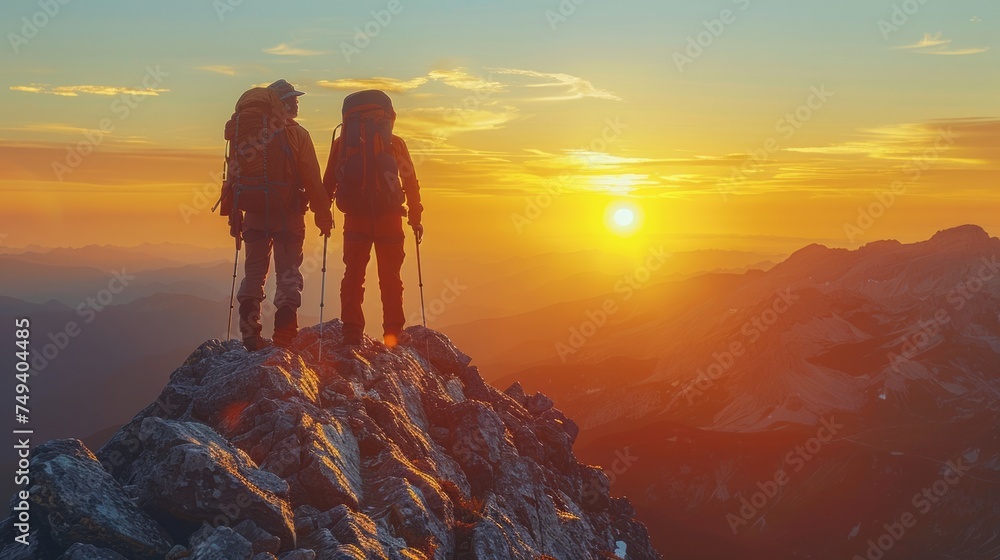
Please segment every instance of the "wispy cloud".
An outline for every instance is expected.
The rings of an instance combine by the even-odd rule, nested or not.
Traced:
[[[237,74],[237,70],[234,67],[221,65],[211,65],[207,66],[196,67],[199,70],[209,72],[216,73],[228,76],[234,76]]]
[[[458,89],[476,91],[487,93],[493,93],[506,90],[503,84],[471,75],[463,67],[449,70],[434,70],[425,75],[406,80],[396,78],[382,77],[355,79],[350,78],[331,81],[325,80],[316,83],[322,87],[338,90],[380,89],[386,91],[400,93],[412,91],[424,85],[434,82],[440,82],[448,86]]]
[[[483,92],[500,92],[506,89],[502,84],[490,80],[477,77],[470,74],[463,68],[448,70],[436,70],[432,71],[427,75],[430,79],[440,81],[454,88]]]
[[[934,34],[929,33],[925,34],[923,38],[915,44],[895,47],[897,49],[921,49],[946,45],[950,44],[953,41],[942,38],[943,33],[939,32]]]
[[[157,96],[161,93],[169,92],[169,89],[155,88],[139,88],[112,86],[86,85],[62,86],[53,86],[46,84],[33,83],[25,86],[11,86],[9,90],[18,92],[48,94],[66,97],[76,97],[82,94],[109,96],[124,95]]]
[[[539,88],[553,87],[562,89],[563,93],[559,96],[538,98],[542,100],[565,100],[587,98],[593,98],[617,101],[623,100],[618,96],[609,91],[594,86],[591,82],[580,77],[562,73],[547,73],[531,70],[503,68],[490,68],[491,71],[499,74],[519,76],[543,80],[539,83],[533,83],[527,84],[528,87]]]
[[[320,51],[298,48],[286,43],[281,43],[276,46],[270,48],[264,49],[264,52],[268,54],[280,56],[317,56],[327,54],[325,51]]]
[[[915,44],[899,46],[893,48],[905,50],[911,50],[920,54],[958,56],[979,54],[988,51],[988,48],[977,48],[949,49],[948,46],[952,44],[952,39],[945,39],[942,32],[935,33],[926,33],[922,39]]]
[[[408,80],[402,80],[394,78],[384,77],[374,77],[363,79],[343,79],[331,81],[323,80],[316,82],[321,87],[336,90],[348,91],[372,89],[377,89],[389,92],[400,93],[407,92],[417,88],[428,82],[428,78],[420,77]]]
[[[984,48],[974,48],[955,50],[944,50],[923,52],[922,54],[939,55],[943,55],[958,56],[979,54],[989,51],[988,47]]]

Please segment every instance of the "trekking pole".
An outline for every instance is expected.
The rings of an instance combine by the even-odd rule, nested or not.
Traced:
[[[418,238],[416,240],[416,252],[418,271],[418,276],[421,306],[422,323],[424,328],[426,329],[426,321],[423,284],[420,248],[422,239]]]
[[[231,339],[232,316],[233,316],[234,305],[235,289],[238,271],[239,254],[241,247],[242,238],[240,233],[237,233],[236,240],[236,248],[234,262],[234,267],[231,294],[227,332],[227,340]]]
[[[321,293],[320,312],[320,323],[319,346],[319,354],[318,358],[322,363],[323,330],[323,321],[325,302],[325,286],[327,267],[327,259],[329,235],[325,235],[324,238],[323,263],[322,270]]]

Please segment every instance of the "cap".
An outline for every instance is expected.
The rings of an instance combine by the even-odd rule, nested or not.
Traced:
[[[270,84],[267,88],[274,91],[279,95],[280,99],[284,100],[289,97],[303,95],[306,93],[295,90],[291,84],[285,80],[281,79]]]

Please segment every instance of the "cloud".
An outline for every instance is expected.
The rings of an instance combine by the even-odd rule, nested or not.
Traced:
[[[400,93],[410,91],[419,87],[428,82],[427,78],[420,77],[409,80],[400,80],[395,78],[381,77],[374,77],[366,79],[343,79],[331,81],[325,80],[318,81],[317,85],[329,89],[349,91],[373,89],[377,89],[389,92]]]
[[[124,95],[157,96],[161,93],[169,92],[169,89],[151,88],[137,88],[113,86],[82,85],[68,86],[52,86],[48,84],[33,83],[26,86],[11,86],[9,90],[30,93],[48,94],[66,97],[76,97],[82,94],[109,96]]]
[[[385,77],[380,77],[356,79],[324,80],[317,82],[320,86],[331,89],[349,91],[365,89],[379,89],[384,91],[400,93],[408,92],[433,82],[440,82],[453,88],[488,93],[500,92],[505,90],[503,84],[471,75],[463,68],[447,70],[434,70],[425,75],[407,80]]]
[[[297,48],[285,43],[281,43],[276,46],[264,50],[265,53],[280,56],[317,56],[327,54],[325,51],[320,51]]]
[[[896,49],[911,50],[921,54],[958,56],[979,54],[988,51],[988,48],[969,48],[949,50],[948,47],[953,41],[949,39],[944,39],[942,32],[932,34],[928,33],[919,41],[915,44],[896,47]]]
[[[61,123],[30,123],[17,127],[7,127],[0,130],[23,132],[30,132],[49,133],[77,135],[88,131],[88,129],[67,124]]]
[[[955,56],[972,55],[986,52],[990,49],[988,47],[984,48],[973,48],[957,50],[944,50],[923,52],[922,54],[939,55],[948,55]]]
[[[547,73],[529,70],[502,68],[491,68],[492,72],[501,74],[543,79],[543,83],[532,83],[527,86],[540,88],[547,87],[560,88],[564,90],[563,94],[557,97],[549,97],[537,98],[541,100],[566,100],[586,98],[593,98],[617,101],[622,101],[620,97],[613,93],[596,87],[590,82],[582,78],[562,73]]]
[[[500,83],[482,79],[469,74],[462,68],[448,70],[437,70],[431,71],[428,75],[429,79],[441,81],[447,85],[455,88],[483,92],[497,92],[504,91],[505,87]]]
[[[907,45],[895,47],[897,49],[920,49],[946,45],[950,44],[952,40],[946,40],[942,38],[943,33],[939,32],[934,34],[927,33],[920,41],[913,45]]]
[[[234,67],[221,65],[211,65],[209,66],[205,66],[197,67],[196,69],[209,72],[216,73],[228,76],[234,76],[238,73]]]

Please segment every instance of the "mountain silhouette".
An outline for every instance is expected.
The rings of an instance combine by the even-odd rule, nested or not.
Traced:
[[[173,374],[157,400],[141,411],[94,454],[77,439],[52,440],[34,449],[30,471],[31,547],[16,544],[13,516],[0,525],[1,559],[124,558],[137,560],[175,558],[242,560],[287,559],[514,559],[659,558],[629,502],[609,495],[609,478],[601,470],[578,463],[571,448],[580,429],[542,394],[526,395],[517,384],[504,393],[484,383],[472,361],[441,334],[421,327],[410,327],[411,343],[391,350],[369,339],[359,348],[340,348],[340,320],[325,324],[321,357],[318,326],[302,330],[293,351],[274,348],[248,354],[237,341],[204,343]]]

